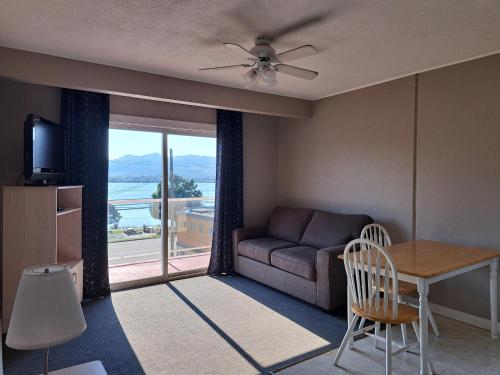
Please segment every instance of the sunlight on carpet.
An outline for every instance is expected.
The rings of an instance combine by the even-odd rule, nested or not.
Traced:
[[[126,336],[142,367],[147,374],[173,373],[179,374],[199,373],[202,369],[203,374],[255,374],[278,369],[314,355],[330,350],[338,345],[345,330],[345,322],[343,318],[328,314],[315,307],[242,277],[225,277],[221,278],[199,277],[155,286],[113,293],[112,301],[116,314]]]

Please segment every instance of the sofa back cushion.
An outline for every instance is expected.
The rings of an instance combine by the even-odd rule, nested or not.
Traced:
[[[310,209],[306,209],[282,207],[276,207],[270,216],[268,228],[268,236],[292,242],[299,243],[300,239],[301,239],[305,229],[314,213],[314,210]]]
[[[305,231],[299,244],[321,248],[346,244],[351,240],[359,237],[364,226],[373,222],[372,217],[365,215],[352,215],[331,213],[323,211],[317,210],[314,214]]]

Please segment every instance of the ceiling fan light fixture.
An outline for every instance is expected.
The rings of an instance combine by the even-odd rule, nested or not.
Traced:
[[[242,75],[245,81],[245,88],[249,88],[254,87],[257,85],[260,80],[260,72],[257,70],[252,68]]]
[[[254,73],[255,75],[254,69],[249,69],[248,71],[243,74],[242,73],[242,78],[246,81],[244,82],[251,81],[254,79]]]
[[[275,80],[267,82],[266,83],[268,86],[273,87],[277,85],[278,82],[275,78]]]
[[[276,76],[276,72],[274,69],[270,68],[264,68],[262,71],[262,81],[269,85],[270,86],[275,86],[277,83]]]

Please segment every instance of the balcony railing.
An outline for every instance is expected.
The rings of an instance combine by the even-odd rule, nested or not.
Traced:
[[[110,266],[137,263],[162,259],[161,253],[162,243],[166,245],[169,258],[192,256],[209,253],[211,248],[214,211],[214,197],[197,197],[193,198],[168,198],[166,221],[167,238],[162,239],[162,200],[153,198],[108,200],[108,223],[109,260]]]

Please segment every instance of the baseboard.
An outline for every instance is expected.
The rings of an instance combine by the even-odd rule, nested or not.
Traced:
[[[441,305],[434,303],[430,302],[429,304],[431,311],[435,314],[449,318],[470,325],[487,330],[491,330],[491,320],[457,310]],[[418,300],[414,298],[408,297],[404,299],[414,304],[418,304]],[[498,331],[500,332],[500,323],[498,323],[497,326]]]
[[[433,313],[453,319],[473,326],[487,330],[491,330],[491,320],[474,315],[470,314],[460,311],[444,306],[438,304],[430,303],[429,305]],[[497,330],[500,331],[500,322],[497,325]]]

